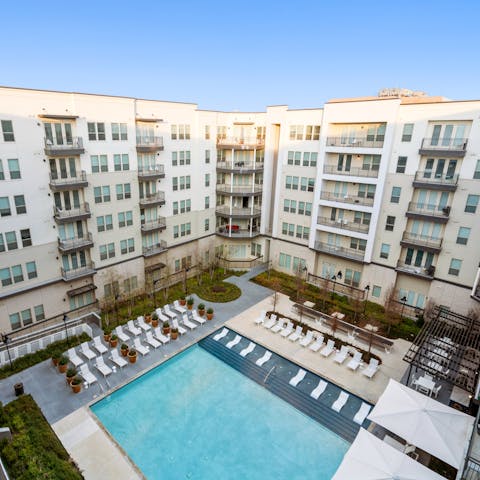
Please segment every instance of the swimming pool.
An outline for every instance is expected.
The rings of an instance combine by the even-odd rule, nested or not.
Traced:
[[[304,479],[331,480],[350,444],[198,346],[194,346],[90,407],[106,428],[149,480],[190,478],[195,479]]]

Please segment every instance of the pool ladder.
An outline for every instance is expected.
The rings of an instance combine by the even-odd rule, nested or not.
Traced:
[[[275,364],[269,371],[265,377],[263,384],[264,383],[265,385],[267,381],[272,372],[275,370],[276,366]]]

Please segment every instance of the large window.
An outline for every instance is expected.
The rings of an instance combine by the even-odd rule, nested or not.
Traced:
[[[467,244],[471,229],[466,227],[459,227],[459,229],[456,241],[457,244],[465,245]]]
[[[399,156],[397,162],[396,173],[405,173],[407,161],[407,157],[405,156]]]
[[[390,251],[390,245],[388,244],[382,243],[381,246],[380,257],[386,259],[388,259]]]
[[[462,260],[458,259],[452,258],[450,264],[449,271],[447,272],[451,275],[458,276],[461,268]]]
[[[114,154],[114,170],[117,171],[124,171],[129,170],[129,155],[127,154]]]
[[[110,191],[110,186],[103,186],[101,187],[94,187],[94,193],[95,203],[101,203],[108,202],[111,200]]]
[[[103,123],[88,122],[87,124],[88,128],[88,137],[90,141],[104,140],[106,139],[105,132],[105,124]]]
[[[3,139],[6,142],[11,142],[15,141],[13,129],[13,125],[11,120],[1,120],[0,124],[2,129]]]
[[[408,124],[404,124],[403,128],[402,137],[402,142],[410,142],[412,139],[412,137],[414,125],[413,123],[406,123]]]
[[[117,184],[116,187],[116,199],[119,200],[127,199],[131,198],[131,187],[130,183],[125,183],[127,184]]]
[[[19,214],[23,214],[27,213],[24,195],[17,195],[15,196],[14,197],[14,201],[16,209],[16,213]]]
[[[112,140],[116,141],[119,140],[126,140],[128,139],[127,132],[127,124],[125,123],[113,123],[111,124],[112,130]]]
[[[91,163],[92,173],[107,172],[108,172],[108,162],[107,155],[93,155],[89,158],[91,159]]]
[[[290,269],[291,267],[291,255],[283,254],[285,253],[280,253],[279,260],[279,266],[286,269]]]
[[[480,196],[478,195],[468,195],[466,204],[465,208],[465,212],[470,213],[476,213],[476,210],[479,202]]]
[[[400,199],[401,191],[401,187],[393,186],[395,187],[392,187],[391,199],[391,203],[399,203]]]
[[[394,216],[387,216],[385,228],[385,230],[389,231],[393,231],[394,229],[395,221],[396,217]]]
[[[9,201],[8,197],[0,197],[0,216],[4,217],[5,216],[10,216],[11,214],[10,204]]]
[[[21,177],[19,163],[18,159],[7,159],[10,176],[10,179],[20,179]]]

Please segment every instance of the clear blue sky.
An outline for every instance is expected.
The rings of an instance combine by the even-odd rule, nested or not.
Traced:
[[[456,99],[480,99],[480,42],[478,31],[480,8],[478,1],[409,0],[398,2],[364,0],[228,1],[159,0],[155,1],[130,0],[26,1],[19,0],[2,4],[2,51],[0,59],[0,85],[108,94],[197,103],[203,109],[263,111],[266,105],[286,104],[293,108],[320,107],[328,98],[373,95],[382,87],[403,87]]]

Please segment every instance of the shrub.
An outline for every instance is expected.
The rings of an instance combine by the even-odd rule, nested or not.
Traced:
[[[197,308],[199,309],[197,310],[205,310],[205,304],[201,303],[199,303]]]
[[[171,325],[169,325],[169,320],[168,322],[167,320],[163,322],[163,328],[167,328]]]
[[[59,365],[67,365],[69,361],[69,358],[67,356],[63,355],[62,355],[59,360]]]
[[[75,376],[77,373],[77,372],[76,368],[72,367],[71,367],[67,369],[66,376],[70,378]]]
[[[213,308],[209,307],[207,310],[208,315],[209,314],[213,314],[214,312]]]
[[[189,297],[187,301],[187,305],[192,305],[194,304],[194,300],[193,297]]]
[[[78,376],[77,376],[71,381],[72,385],[78,385],[82,383],[82,378]]]
[[[152,319],[154,320],[158,320],[159,317],[158,317],[157,313],[155,313],[152,315]]]
[[[127,344],[123,343],[122,342],[120,349],[123,350],[128,350],[128,348],[129,348]]]

